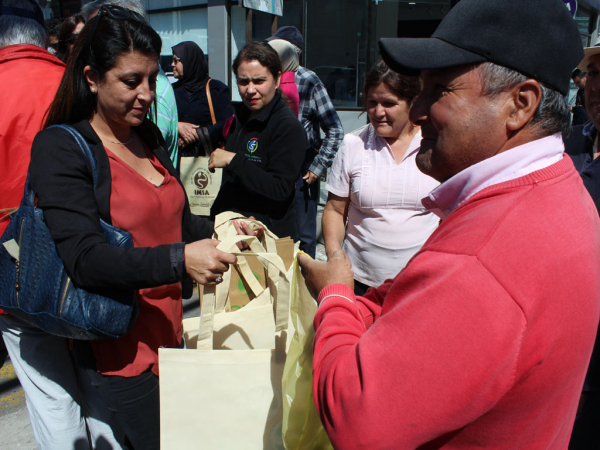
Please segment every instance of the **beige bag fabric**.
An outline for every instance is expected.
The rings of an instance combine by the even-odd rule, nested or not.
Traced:
[[[190,206],[191,212],[196,215],[209,216],[211,208],[220,189],[222,178],[222,169],[218,168],[211,172],[208,167],[209,157],[213,150],[208,133],[204,127],[199,127],[197,131],[199,138],[199,143],[195,145],[196,155],[194,156],[180,158],[180,178],[187,194]],[[216,121],[209,88],[210,78],[206,85],[206,91],[209,108],[213,125],[217,122]],[[197,151],[202,144],[202,155]]]
[[[281,383],[287,348],[293,329],[288,330],[289,318],[290,283],[293,272],[293,264],[288,271],[277,253],[266,251],[256,238],[233,235],[228,225],[217,217],[216,227],[222,240],[219,249],[233,252],[241,262],[248,253],[238,251],[236,243],[243,239],[250,245],[252,252],[263,264],[268,275],[268,288],[252,283],[253,275],[243,268],[238,268],[257,296],[249,304],[238,310],[226,312],[231,269],[223,275],[224,281],[217,286],[205,286],[200,318],[184,319],[184,334],[186,349],[159,349],[161,436],[161,449],[283,449],[281,430],[282,410]],[[268,242],[275,235],[269,234]],[[271,247],[274,241],[265,245]]]
[[[210,215],[210,210],[220,189],[222,178],[222,169],[215,169],[214,173],[211,173],[208,167],[209,157],[201,156],[196,157],[182,157],[180,163],[180,174],[181,181],[184,186],[189,202],[191,211],[193,214],[206,216]]]

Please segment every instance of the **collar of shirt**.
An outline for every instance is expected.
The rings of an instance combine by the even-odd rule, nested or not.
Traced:
[[[591,137],[595,130],[595,126],[594,125],[591,121],[587,121],[589,122],[586,122],[584,126],[583,125],[582,133],[584,136]]]
[[[367,139],[365,145],[366,149],[386,149],[396,163],[403,161],[420,149],[421,141],[421,132],[420,128],[416,131],[409,144],[408,148],[401,161],[396,161],[391,147],[387,141],[376,133],[371,123],[363,127],[351,133],[358,135],[366,128],[368,131]]]
[[[561,134],[557,134],[533,141],[498,154],[473,165],[456,174],[431,192],[428,197],[422,199],[423,206],[438,216],[443,220],[453,211],[474,195],[489,186],[516,179],[547,167],[563,159],[564,146]]]

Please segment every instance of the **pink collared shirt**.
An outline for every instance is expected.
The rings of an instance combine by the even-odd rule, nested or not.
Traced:
[[[458,173],[440,185],[421,201],[424,206],[443,220],[453,211],[476,193],[489,186],[516,179],[549,166],[561,160],[564,153],[564,144],[560,133],[557,133],[510,149],[473,165]]]
[[[379,286],[387,279],[395,276],[421,247],[439,223],[439,219],[424,208],[420,200],[439,184],[436,180],[420,172],[416,166],[415,158],[420,146],[421,132],[415,134],[401,162],[396,161],[391,149],[385,140],[377,135],[370,124],[345,136],[333,163],[327,186],[328,191],[340,197],[349,198],[348,221],[343,247],[352,263],[355,279],[370,286]]]

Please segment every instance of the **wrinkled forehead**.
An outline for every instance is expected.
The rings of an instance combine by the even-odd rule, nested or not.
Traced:
[[[586,71],[588,72],[593,69],[597,70],[600,66],[600,54],[595,54],[590,57],[588,63],[586,67]]]

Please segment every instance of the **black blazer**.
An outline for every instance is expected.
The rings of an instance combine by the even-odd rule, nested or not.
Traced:
[[[182,234],[184,242],[150,248],[118,248],[108,244],[99,223],[100,218],[111,224],[110,208],[111,178],[109,160],[101,140],[86,119],[74,125],[87,141],[97,162],[97,190],[94,194],[91,168],[73,137],[64,129],[47,129],[38,133],[34,139],[29,169],[31,185],[37,197],[58,252],[73,283],[87,289],[100,289],[131,290],[158,286],[183,281],[184,298],[191,296],[191,281],[186,275],[184,259],[184,244],[210,237],[213,231],[213,222],[191,214],[186,195],[182,223]],[[147,119],[135,129],[163,166],[179,181],[178,176],[165,149],[165,144],[154,124]]]

